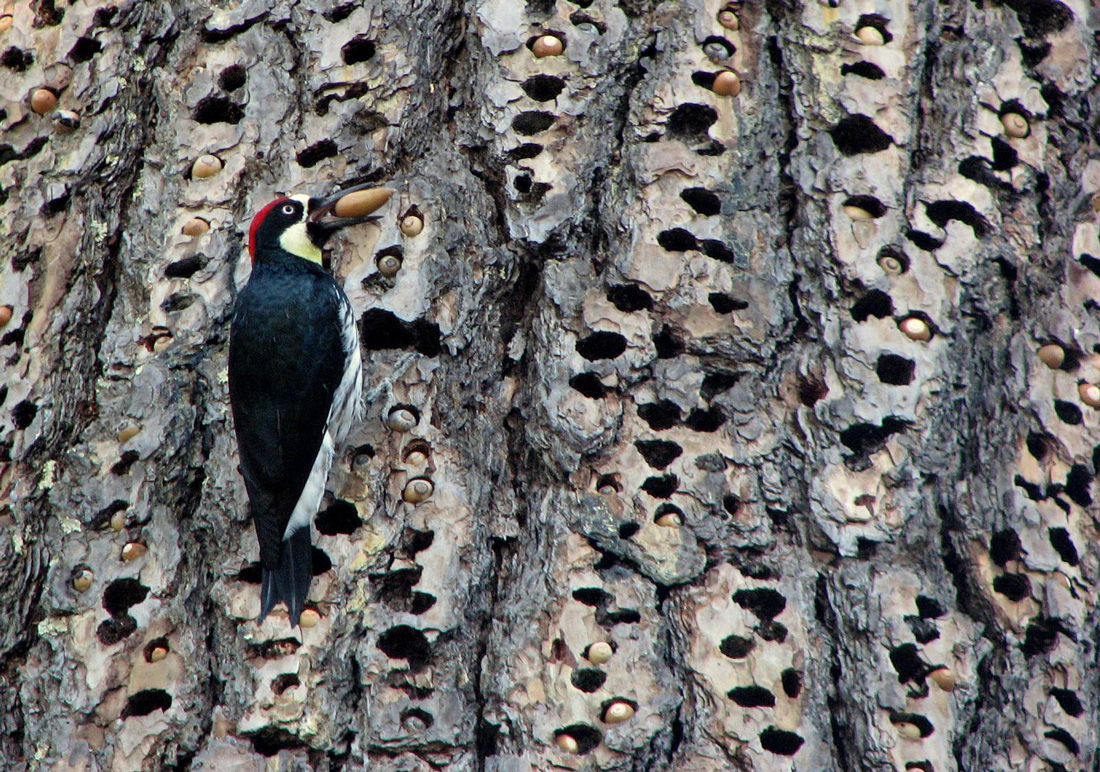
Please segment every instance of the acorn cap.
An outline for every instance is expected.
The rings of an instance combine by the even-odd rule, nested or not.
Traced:
[[[422,232],[424,225],[423,218],[415,214],[408,214],[400,221],[400,229],[405,236],[414,237]]]
[[[898,324],[900,331],[908,337],[913,340],[926,342],[931,339],[932,333],[928,323],[919,317],[911,316],[901,320]]]
[[[611,724],[615,724],[625,722],[634,716],[636,711],[632,705],[624,701],[617,700],[611,703],[604,712],[602,719],[604,723]]]
[[[1000,119],[1006,135],[1012,138],[1024,138],[1028,136],[1030,132],[1030,128],[1028,120],[1022,114],[1015,112],[1007,112],[1002,115]]]
[[[721,96],[729,96],[733,97],[739,95],[741,88],[741,82],[739,77],[733,71],[724,71],[717,74],[712,85],[713,92]]]
[[[532,45],[531,48],[532,53],[539,58],[562,55],[564,49],[564,45],[561,39],[555,35],[549,34],[540,36]]]
[[[1053,343],[1043,345],[1039,348],[1037,354],[1042,362],[1052,369],[1057,369],[1061,367],[1065,360],[1065,350],[1060,344]]]
[[[52,90],[44,88],[38,88],[30,95],[30,106],[38,115],[44,115],[56,109],[58,105],[58,100],[57,96]]]
[[[420,503],[428,499],[434,492],[434,485],[430,479],[422,477],[409,480],[406,484],[403,490],[402,497],[404,501],[415,504]]]
[[[1078,387],[1078,391],[1081,401],[1087,405],[1094,408],[1100,407],[1100,386],[1088,383],[1081,383]]]
[[[591,644],[588,648],[585,655],[588,660],[597,666],[605,663],[610,660],[614,653],[613,648],[610,643],[600,641]]]
[[[194,163],[191,172],[192,179],[202,179],[212,177],[223,169],[223,162],[216,156],[209,154],[204,154],[197,159]]]
[[[353,191],[342,197],[336,202],[333,208],[333,213],[339,217],[358,217],[370,215],[389,201],[395,191],[391,188],[379,187]]]

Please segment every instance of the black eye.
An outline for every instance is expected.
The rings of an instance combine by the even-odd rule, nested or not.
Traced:
[[[282,207],[282,211],[284,214],[291,215],[295,214],[295,208],[292,204],[287,204]]]

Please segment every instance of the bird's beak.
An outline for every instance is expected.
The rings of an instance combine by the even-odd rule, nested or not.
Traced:
[[[343,190],[327,198],[309,198],[307,229],[315,244],[322,246],[334,233],[345,227],[378,219],[369,215],[386,203],[395,191],[388,188],[374,187],[369,183],[363,183]],[[326,219],[326,215],[333,215]]]

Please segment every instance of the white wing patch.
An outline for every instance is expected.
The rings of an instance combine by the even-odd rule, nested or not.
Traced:
[[[362,399],[362,364],[358,332],[350,302],[344,293],[338,292],[342,347],[345,357],[344,371],[331,405],[321,446],[301,495],[293,511],[284,534],[284,541],[303,527],[308,527],[319,508],[337,445],[344,440],[352,426],[361,419],[363,410]]]

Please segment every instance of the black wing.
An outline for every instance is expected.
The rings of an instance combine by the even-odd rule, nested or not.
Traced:
[[[288,274],[268,272],[259,266],[238,298],[232,323],[229,359],[229,391],[243,474],[259,539],[263,566],[276,569],[287,526],[320,449],[334,395],[345,367],[339,319],[340,289],[330,277],[307,273]]]

